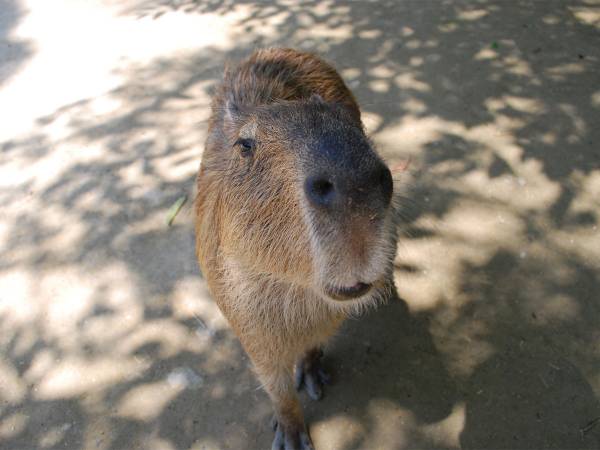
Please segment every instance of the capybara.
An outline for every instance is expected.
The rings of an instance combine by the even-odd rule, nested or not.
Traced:
[[[365,135],[359,108],[352,94],[334,68],[316,55],[290,49],[265,49],[256,51],[234,68],[225,71],[224,80],[214,95],[207,139],[198,176],[195,210],[196,251],[201,268],[211,292],[253,363],[258,378],[272,400],[275,414],[273,449],[313,449],[296,391],[304,387],[311,398],[319,399],[328,377],[320,367],[321,347],[347,316],[356,314],[386,298],[393,289],[392,267],[396,246],[396,230],[392,203],[393,183],[390,171]]]

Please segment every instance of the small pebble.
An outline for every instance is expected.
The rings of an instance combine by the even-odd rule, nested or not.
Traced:
[[[196,389],[204,384],[203,378],[199,375],[192,369],[188,367],[181,367],[173,370],[167,377],[167,381],[172,387],[176,387],[185,389],[187,388]]]
[[[199,326],[196,330],[196,332],[197,336],[203,339],[207,338],[208,337],[214,337],[216,333],[215,332],[214,330],[207,327],[205,327]]]

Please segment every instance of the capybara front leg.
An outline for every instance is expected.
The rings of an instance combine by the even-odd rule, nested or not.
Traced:
[[[258,377],[271,399],[275,414],[273,423],[275,434],[271,450],[314,450],[304,419],[300,403],[294,387],[292,374],[293,364],[290,363],[289,367],[285,366],[270,364],[271,358],[256,358],[254,362]]]

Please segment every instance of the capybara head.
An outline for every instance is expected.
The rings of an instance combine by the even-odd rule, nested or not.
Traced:
[[[217,214],[221,214],[221,245],[223,251],[258,276],[269,276],[311,289],[327,301],[337,303],[348,300],[361,302],[370,300],[389,274],[395,251],[394,228],[391,209],[393,183],[390,171],[373,149],[355,115],[344,105],[325,102],[321,97],[315,95],[304,100],[286,101],[250,107],[236,105],[231,99],[222,101],[218,118],[222,131],[215,138],[218,145],[208,145],[203,164],[206,172],[215,172],[221,191]]]

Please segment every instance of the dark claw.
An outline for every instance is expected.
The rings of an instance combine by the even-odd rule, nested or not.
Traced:
[[[275,416],[274,414],[270,421],[270,426],[273,432],[277,430],[278,423],[276,414]]]
[[[306,430],[299,431],[285,430],[275,421],[275,436],[272,445],[271,450],[314,450],[311,439]]]
[[[305,374],[304,386],[309,396],[314,400],[320,400],[323,394],[320,381],[318,377],[313,374]]]
[[[323,353],[320,351],[311,357],[310,356],[301,360],[296,366],[295,381],[296,389],[299,390],[304,387],[309,396],[314,400],[318,400],[322,398],[323,394],[322,386],[331,383],[331,377],[321,368],[320,359]]]
[[[276,426],[275,432],[275,436],[272,445],[271,450],[280,450],[285,447],[284,446],[284,439],[283,432]]]
[[[317,371],[318,377],[321,383],[327,385],[329,385],[331,382],[331,376],[324,371],[320,366]]]

